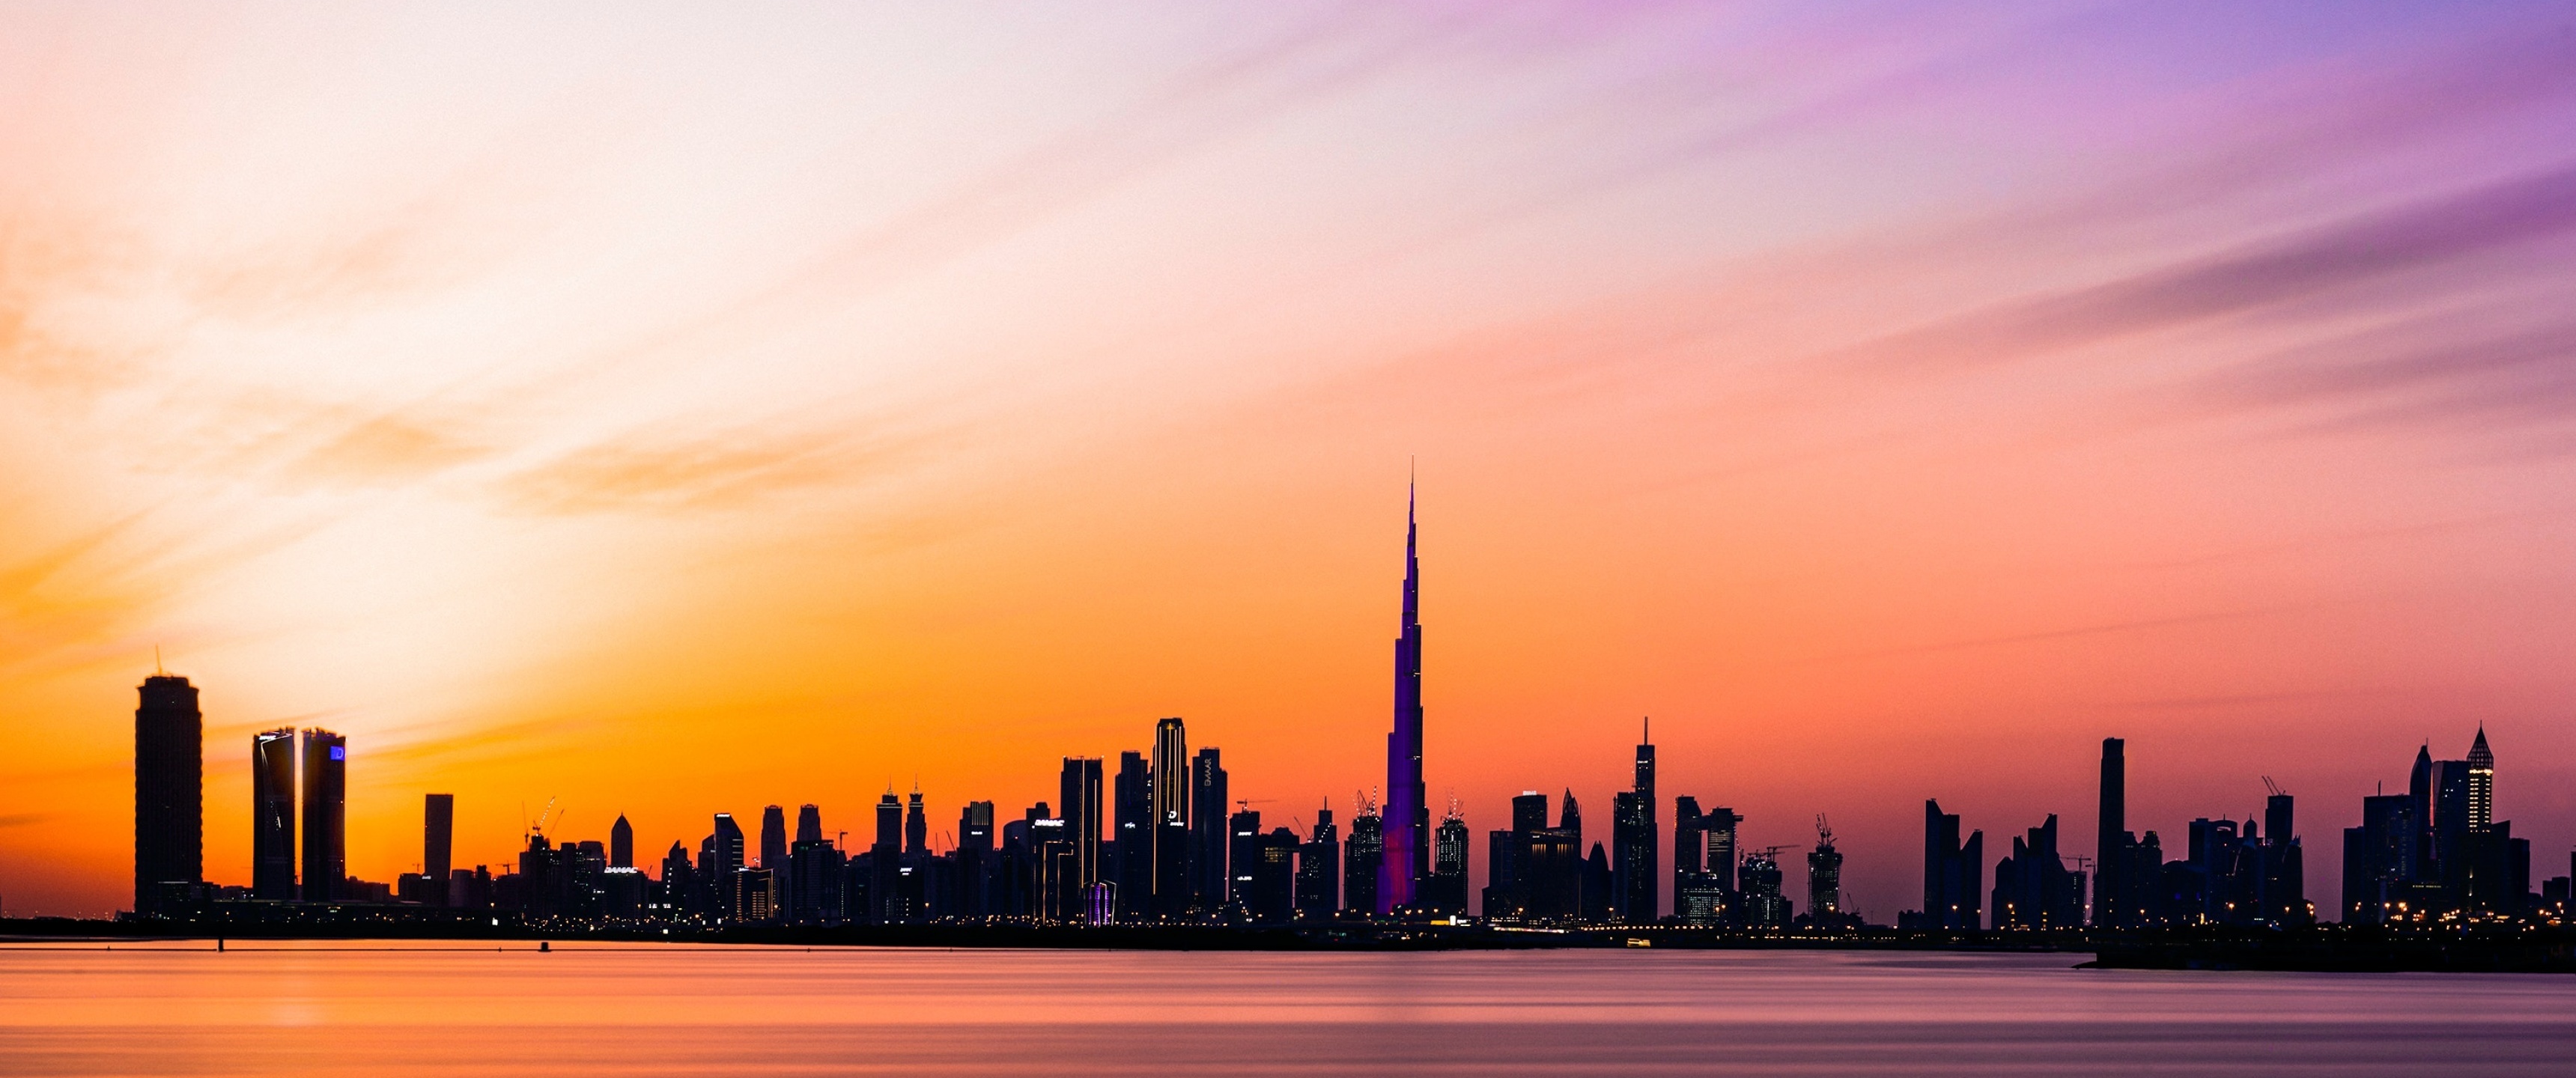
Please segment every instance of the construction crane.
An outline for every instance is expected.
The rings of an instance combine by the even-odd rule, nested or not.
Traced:
[[[1821,812],[1815,817],[1819,848],[1831,849],[1834,845],[1834,836],[1826,815]]]
[[[2273,780],[2272,776],[2264,775],[2261,779],[2269,794],[2273,796],[2286,796],[2288,792]]]
[[[540,836],[544,834],[548,818],[552,815],[558,799],[551,796],[533,824],[525,824],[525,830],[529,836]],[[523,822],[525,822],[524,803],[522,804]]]

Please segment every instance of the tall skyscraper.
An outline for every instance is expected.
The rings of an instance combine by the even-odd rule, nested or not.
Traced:
[[[1648,725],[1636,749],[1633,791],[1614,797],[1612,911],[1626,923],[1652,923],[1659,915],[1660,872],[1658,852],[1659,836],[1655,780],[1655,753]]]
[[[2104,738],[2101,758],[2092,924],[2099,926],[2125,926],[2133,920],[2121,904],[2124,895],[2122,870],[2126,855],[2124,741],[2119,738]]]
[[[1194,876],[1195,902],[1205,911],[1223,908],[1229,897],[1228,874],[1230,846],[1228,839],[1226,806],[1229,802],[1228,772],[1220,764],[1220,751],[1214,747],[1203,747],[1190,761],[1191,808],[1193,815],[1189,832],[1198,839],[1188,855]]]
[[[2419,870],[2428,877],[2433,875],[2432,826],[2433,822],[2432,783],[2433,765],[2428,742],[2419,746],[2419,752],[2410,769],[2408,795],[2413,804],[2411,820],[2416,830],[2413,840],[2416,846],[2413,859]]]
[[[627,818],[621,813],[611,825],[609,847],[610,854],[609,867],[628,868],[634,867],[633,829]]]
[[[305,901],[319,902],[336,901],[344,897],[346,835],[345,831],[346,739],[341,735],[321,729],[306,729],[302,735],[302,890]]]
[[[745,836],[730,813],[716,813],[713,817],[713,832],[702,851],[698,868],[701,883],[710,888],[715,912],[728,919],[736,916],[737,887],[734,878],[745,866]]]
[[[825,841],[818,805],[808,803],[800,806],[794,842],[800,843]]]
[[[156,672],[140,686],[135,722],[135,826],[134,831],[135,911],[146,915],[175,913],[202,878],[202,723],[197,690],[185,678]]]
[[[759,867],[773,869],[782,868],[786,862],[788,841],[783,806],[773,805],[764,806],[759,837]]]
[[[1457,802],[1453,796],[1441,823],[1433,834],[1431,869],[1418,903],[1433,913],[1463,914],[1467,911],[1469,831]]]
[[[1399,637],[1395,646],[1395,690],[1393,728],[1388,738],[1387,804],[1383,814],[1385,835],[1376,913],[1384,914],[1416,906],[1416,888],[1428,861],[1429,820],[1423,781],[1423,709],[1421,693],[1422,633],[1418,618],[1418,566],[1414,495],[1409,485],[1405,574]]]
[[[927,828],[924,796],[917,784],[908,795],[904,828],[904,850],[907,855],[927,855]]]
[[[868,854],[870,879],[868,890],[873,919],[880,923],[896,923],[908,918],[900,887],[900,865],[902,853],[903,805],[890,785],[875,808],[875,840]]]
[[[295,729],[289,727],[255,734],[253,750],[254,822],[252,895],[261,899],[288,901],[297,898]]]
[[[1063,757],[1060,772],[1060,817],[1065,820],[1067,837],[1073,847],[1073,884],[1078,887],[1087,887],[1100,880],[1103,768],[1101,759],[1094,757]]]
[[[2481,725],[2478,729],[2472,747],[2467,756],[2467,779],[2466,786],[2468,827],[2471,831],[2484,832],[2493,826],[2493,789],[2495,773],[2495,759],[2488,745]]]
[[[1151,772],[1152,793],[1151,864],[1152,912],[1158,916],[1177,916],[1191,904],[1197,888],[1191,865],[1192,841],[1191,764],[1183,720],[1175,716],[1158,720],[1152,748]]]
[[[421,874],[443,888],[450,875],[452,855],[454,798],[452,794],[430,793],[424,799],[424,845]],[[611,864],[632,866],[631,832],[622,815],[612,829],[612,839],[623,839],[615,848],[623,852]]]
[[[1152,915],[1153,873],[1152,857],[1155,820],[1152,808],[1153,776],[1145,754],[1129,750],[1120,755],[1120,767],[1114,779],[1111,804],[1112,828],[1108,860],[1116,862],[1111,875],[1117,885],[1117,912],[1124,919],[1140,919]]]
[[[981,917],[1003,913],[1000,900],[1005,888],[997,887],[995,853],[995,810],[992,801],[972,801],[962,809],[958,832],[957,871],[960,895],[959,911],[966,916]]]

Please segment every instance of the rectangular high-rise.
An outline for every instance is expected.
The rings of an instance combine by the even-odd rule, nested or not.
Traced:
[[[1073,848],[1073,882],[1076,887],[1087,887],[1099,881],[1101,854],[1103,761],[1095,757],[1063,757],[1060,773],[1059,815],[1066,822],[1066,835]]]
[[[1221,765],[1220,749],[1210,747],[1202,748],[1190,761],[1190,779],[1192,819],[1189,832],[1198,839],[1189,854],[1191,872],[1195,874],[1195,902],[1204,910],[1214,910],[1223,907],[1229,898],[1228,875],[1230,845],[1228,839],[1226,806],[1229,801],[1228,773]]]
[[[322,729],[306,729],[302,735],[302,896],[307,902],[326,902],[340,900],[345,878],[345,799],[346,739],[341,735]]]
[[[452,850],[454,798],[452,794],[433,793],[425,795],[423,875],[443,885],[450,876]],[[631,866],[631,831],[627,831],[618,856],[611,861],[612,865]],[[624,817],[618,819],[618,827],[625,828]]]
[[[1112,836],[1105,859],[1116,866],[1109,872],[1117,886],[1117,911],[1123,919],[1142,919],[1152,914],[1153,874],[1152,856],[1154,831],[1152,773],[1145,754],[1134,751],[1122,752],[1111,799]]]
[[[2134,920],[2123,906],[2125,879],[2123,873],[2127,835],[2125,825],[2125,766],[2123,738],[2104,738],[2101,757],[2092,923],[2097,926],[2126,926]],[[1927,915],[1936,912],[1927,908]]]
[[[135,911],[146,915],[174,913],[202,879],[202,717],[198,704],[198,690],[183,677],[155,673],[140,686],[134,731],[135,824],[134,829]]]
[[[296,731],[290,726],[253,735],[253,897],[261,899],[287,901],[297,898],[296,793]]]
[[[1191,761],[1188,755],[1185,725],[1180,717],[1166,717],[1157,722],[1152,749],[1151,770],[1151,909],[1156,916],[1177,916],[1191,905],[1197,889],[1191,866],[1193,822],[1191,792]]]

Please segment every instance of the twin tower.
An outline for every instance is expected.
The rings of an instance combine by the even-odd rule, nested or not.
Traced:
[[[345,898],[346,863],[345,793],[346,738],[322,729],[303,729],[298,753],[298,731],[290,727],[257,733],[253,742],[254,825],[253,832],[253,898],[326,902]],[[301,758],[302,835],[301,882],[299,887],[297,804],[299,754]],[[443,822],[434,818],[429,823],[434,830]]]
[[[135,714],[135,911],[150,916],[183,916],[206,898],[203,870],[203,723],[198,690],[184,677],[158,672],[143,681]],[[345,897],[345,737],[319,728],[301,731],[302,824],[301,887],[298,883],[298,730],[286,728],[256,734],[253,743],[254,825],[254,898],[334,902]],[[432,828],[444,826],[433,804]]]

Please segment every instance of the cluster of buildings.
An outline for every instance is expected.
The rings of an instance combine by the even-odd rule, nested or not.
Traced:
[[[1218,748],[1191,750],[1182,718],[1160,719],[1148,749],[1120,753],[1114,774],[1100,757],[1064,757],[1055,799],[1005,819],[991,800],[965,803],[950,848],[934,850],[923,793],[883,793],[865,846],[825,828],[818,805],[763,810],[756,846],[732,815],[719,812],[695,847],[675,841],[656,867],[636,863],[632,826],[619,816],[605,841],[556,841],[539,819],[513,867],[452,866],[453,796],[426,796],[421,869],[387,886],[353,879],[345,871],[346,738],[326,730],[273,729],[253,737],[253,880],[248,887],[210,885],[202,878],[202,723],[194,685],[162,672],[145,680],[136,714],[135,912],[142,917],[276,920],[335,915],[354,907],[451,917],[511,914],[533,923],[591,920],[832,925],[996,921],[1060,923],[1273,923],[1352,917],[1444,918],[1470,914],[1470,830],[1454,798],[1435,827],[1425,797],[1417,538],[1410,506],[1384,805],[1360,795],[1345,835],[1328,803],[1302,835],[1232,798]],[[2313,922],[2290,795],[2273,788],[2260,818],[2191,820],[2182,855],[2170,860],[2160,835],[2127,830],[2124,743],[2104,741],[2096,853],[2067,864],[2055,815],[2013,839],[1988,876],[1983,836],[1926,801],[1922,908],[1899,915],[1900,927],[1939,932],[2152,927],[2187,923],[2285,927]],[[1784,889],[1783,847],[1739,848],[1739,813],[1674,796],[1667,874],[1651,731],[1636,747],[1633,787],[1613,795],[1609,836],[1586,845],[1582,809],[1569,789],[1555,808],[1535,789],[1513,798],[1509,828],[1488,830],[1476,913],[1500,925],[1630,924],[1839,929],[1862,924],[1841,902],[1842,857],[1822,816],[1808,850],[1803,915]],[[2492,817],[2494,762],[2482,730],[2465,761],[2416,760],[2407,794],[2366,797],[2362,825],[2345,831],[2343,920],[2432,922],[2476,915],[2519,916],[2568,899],[2566,876],[2529,893],[2530,845]]]
[[[2271,787],[2260,819],[2193,819],[2180,857],[2169,860],[2158,833],[2127,830],[2124,742],[2111,737],[2103,745],[2096,853],[2068,868],[2053,815],[2012,842],[2010,853],[1995,862],[1991,891],[1982,889],[1983,833],[1961,834],[1960,818],[1926,801],[1923,908],[1900,915],[1900,927],[1963,932],[1984,929],[2134,929],[2193,924],[2286,928],[2315,922],[2315,908],[2305,896],[2304,859],[2294,825],[2294,798]],[[2535,894],[2530,887],[2531,845],[2493,817],[2494,758],[2481,728],[2464,760],[2433,761],[2428,745],[2419,750],[2406,793],[2364,797],[2362,825],[2344,830],[2341,920],[2347,924],[2391,923],[2438,924],[2473,918],[2514,918],[2563,913],[2570,898],[2570,877],[2553,877]]]

